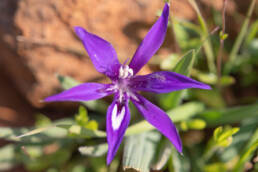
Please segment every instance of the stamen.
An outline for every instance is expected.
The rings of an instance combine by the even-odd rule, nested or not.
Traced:
[[[131,68],[130,69],[128,65],[124,65],[120,67],[119,72],[119,78],[123,78],[123,79],[132,77],[133,75],[133,70]]]
[[[113,106],[112,115],[111,121],[112,123],[112,128],[115,130],[117,130],[120,126],[122,122],[125,115],[125,107],[123,106],[119,114],[118,112],[118,108],[116,103],[114,107]]]

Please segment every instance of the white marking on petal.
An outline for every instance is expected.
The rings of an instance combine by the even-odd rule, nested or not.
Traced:
[[[123,106],[119,114],[118,112],[118,108],[116,103],[114,107],[113,106],[112,114],[112,118],[111,120],[112,124],[112,128],[115,130],[117,130],[120,126],[124,118],[125,114],[125,107]]]

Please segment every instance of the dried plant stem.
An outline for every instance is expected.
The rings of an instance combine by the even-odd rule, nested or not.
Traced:
[[[222,29],[220,37],[220,44],[218,52],[217,61],[217,84],[218,88],[220,88],[220,84],[221,72],[221,64],[223,51],[224,45],[224,38],[226,23],[225,24],[226,20],[225,22],[226,18],[225,20],[226,12],[227,0],[223,0],[222,17]]]

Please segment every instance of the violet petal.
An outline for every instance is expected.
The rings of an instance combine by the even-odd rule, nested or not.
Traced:
[[[128,105],[128,99],[124,102],[120,103],[119,102],[117,98],[115,98],[111,105],[109,107],[107,111],[106,128],[108,147],[107,159],[107,164],[110,164],[114,157],[121,143],[126,130],[130,122],[130,111]]]
[[[99,37],[93,34],[88,32],[84,29],[81,27],[75,27],[75,31],[77,35],[81,40],[83,43],[85,48],[95,67],[97,71],[106,75],[112,79],[116,79],[118,75],[120,64],[118,60],[117,55],[114,49],[110,43]]]
[[[161,109],[150,102],[143,97],[139,95],[137,95],[137,96],[139,100],[138,101],[132,100],[132,101],[137,108],[141,113],[146,120],[151,124],[172,142],[176,149],[181,153],[182,151],[182,145],[179,134],[175,126],[171,120],[165,112],[161,110]]]
[[[45,100],[46,102],[59,101],[87,101],[92,100],[99,99],[113,93],[113,92],[105,90],[110,86],[108,84],[90,83],[84,83],[67,90],[64,91],[60,93],[46,98]]]
[[[129,67],[133,69],[135,75],[142,67],[143,67],[156,52],[159,49],[163,42],[166,34],[168,21],[169,13],[169,5],[166,3],[161,16],[152,27],[149,31],[140,45],[136,51],[129,65]]]
[[[136,76],[135,77],[131,79],[131,84],[133,88],[137,91],[143,91],[159,93],[168,93],[168,92],[180,90],[190,88],[211,89],[212,88],[208,85],[197,81],[185,76],[174,72],[162,71],[161,72],[157,72],[146,75]]]

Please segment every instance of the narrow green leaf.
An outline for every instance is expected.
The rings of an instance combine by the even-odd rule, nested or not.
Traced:
[[[15,155],[15,146],[13,144],[9,144],[9,145],[4,146],[0,148],[0,171],[6,171],[11,169],[12,168],[18,163],[16,158]]]
[[[194,90],[191,90],[191,94],[196,97],[201,101],[210,107],[217,109],[221,109],[227,106],[224,99],[220,93],[219,90],[215,89],[209,90],[196,89],[192,89]]]
[[[51,124],[51,120],[46,116],[42,114],[36,114],[36,119],[35,126],[38,128],[49,126]]]
[[[58,127],[62,128],[67,129],[68,133],[69,135],[70,133],[70,136],[74,137],[83,138],[96,137],[94,138],[102,137],[106,137],[106,133],[104,131],[88,129],[89,128],[82,127],[78,125],[69,125],[62,124],[55,126]]]
[[[233,129],[231,126],[226,126],[224,127],[219,127],[215,129],[213,136],[214,142],[214,146],[219,145],[217,146],[225,147],[229,146],[232,142],[232,136],[239,131],[239,128],[234,127]]]
[[[108,150],[108,144],[106,143],[97,145],[89,146],[82,146],[78,148],[80,149],[78,149],[81,154],[84,155],[94,157],[98,157],[102,156],[106,154]]]
[[[175,108],[167,112],[167,113],[173,122],[178,122],[183,121],[187,119],[189,119],[198,113],[202,112],[204,110],[204,106],[202,103],[196,102],[189,102]],[[142,121],[130,126],[126,131],[126,135],[138,134],[139,133],[150,130],[155,129],[153,126],[146,121],[144,121],[146,120]]]
[[[209,31],[206,23],[195,0],[189,0],[187,1],[191,4],[195,11],[196,11],[199,22],[202,29],[202,32],[201,37],[202,41],[206,41],[204,43],[204,50],[206,54],[208,63],[208,66],[211,73],[216,73],[216,68],[214,58],[215,60],[214,55],[211,42],[209,36]]]
[[[137,135],[130,136],[126,138],[125,142],[123,158],[123,167],[125,171],[134,170],[134,171],[149,172],[152,159],[154,157],[156,148],[159,141],[161,137],[161,135],[157,132],[151,131],[153,132],[147,132]]]
[[[222,110],[210,110],[205,112],[199,115],[206,121],[206,122],[208,126],[213,126],[226,124],[230,124],[238,122],[243,120],[249,118],[253,117],[258,116],[258,104],[254,104],[252,105],[248,105],[230,108]]]
[[[192,72],[192,76],[193,76],[199,80],[199,81],[209,84],[213,84],[213,85],[217,84],[217,75],[216,75],[212,73],[205,73],[195,69],[193,69]],[[235,79],[231,76],[225,75],[220,78],[220,82],[221,86],[227,86],[231,85],[235,83]]]
[[[28,132],[24,134],[18,136],[15,138],[19,139],[23,137],[29,136],[41,133],[55,127],[56,126],[50,126],[48,127],[44,127],[35,129]]]
[[[166,138],[163,137],[160,142],[159,146],[158,147],[159,150],[157,156],[154,161],[151,169],[156,170],[154,171],[158,170],[162,170],[162,169],[167,163],[171,156],[172,150],[171,142]]]
[[[209,164],[204,167],[204,171],[207,172],[227,172],[226,164],[217,162],[215,163]]]
[[[242,150],[243,150],[243,147],[245,147],[251,139],[252,136],[257,128],[258,124],[258,115],[257,117],[246,119],[242,122],[241,123],[240,129],[234,136],[233,143],[232,141],[231,145],[221,152],[220,151],[220,156],[223,162],[228,162],[232,160],[234,161],[234,158],[240,155]]]
[[[241,28],[240,33],[239,33],[231,51],[229,56],[229,60],[226,64],[224,71],[225,74],[228,74],[230,71],[235,62],[236,58],[242,43],[244,40],[244,38],[248,31],[248,26],[250,22],[251,16],[255,8],[255,6],[256,0],[252,0],[248,10],[247,15]]]
[[[85,107],[81,106],[80,105],[78,114],[75,115],[75,119],[78,124],[82,126],[86,125],[86,124],[89,120],[88,113]]]
[[[178,153],[173,147],[172,149],[172,154],[169,167],[169,171],[172,172],[187,172],[191,171],[190,168],[191,168],[188,156],[186,155],[183,156]]]
[[[248,30],[248,34],[246,38],[245,44],[247,45],[251,43],[251,40],[252,42],[255,38],[258,31],[258,20],[256,20],[250,27],[249,32]]]
[[[187,128],[195,130],[201,130],[205,128],[206,126],[206,122],[204,120],[198,119],[191,119],[193,120],[186,121]]]
[[[258,146],[258,129],[256,129],[256,131],[252,137],[250,141],[247,145],[243,152],[241,153],[240,158],[240,159],[235,166],[233,170],[233,172],[239,172],[243,171],[243,167],[245,162],[249,161],[255,151],[257,150]]]
[[[59,139],[64,138],[67,136],[67,132],[64,129],[57,127],[58,125],[63,123],[71,125],[71,120],[67,119],[62,119],[64,120],[59,120],[55,122],[47,127],[38,128],[34,129],[28,128],[16,128],[0,127],[0,138],[1,138],[12,141],[17,141],[29,143],[33,143],[49,141],[55,139]]]

